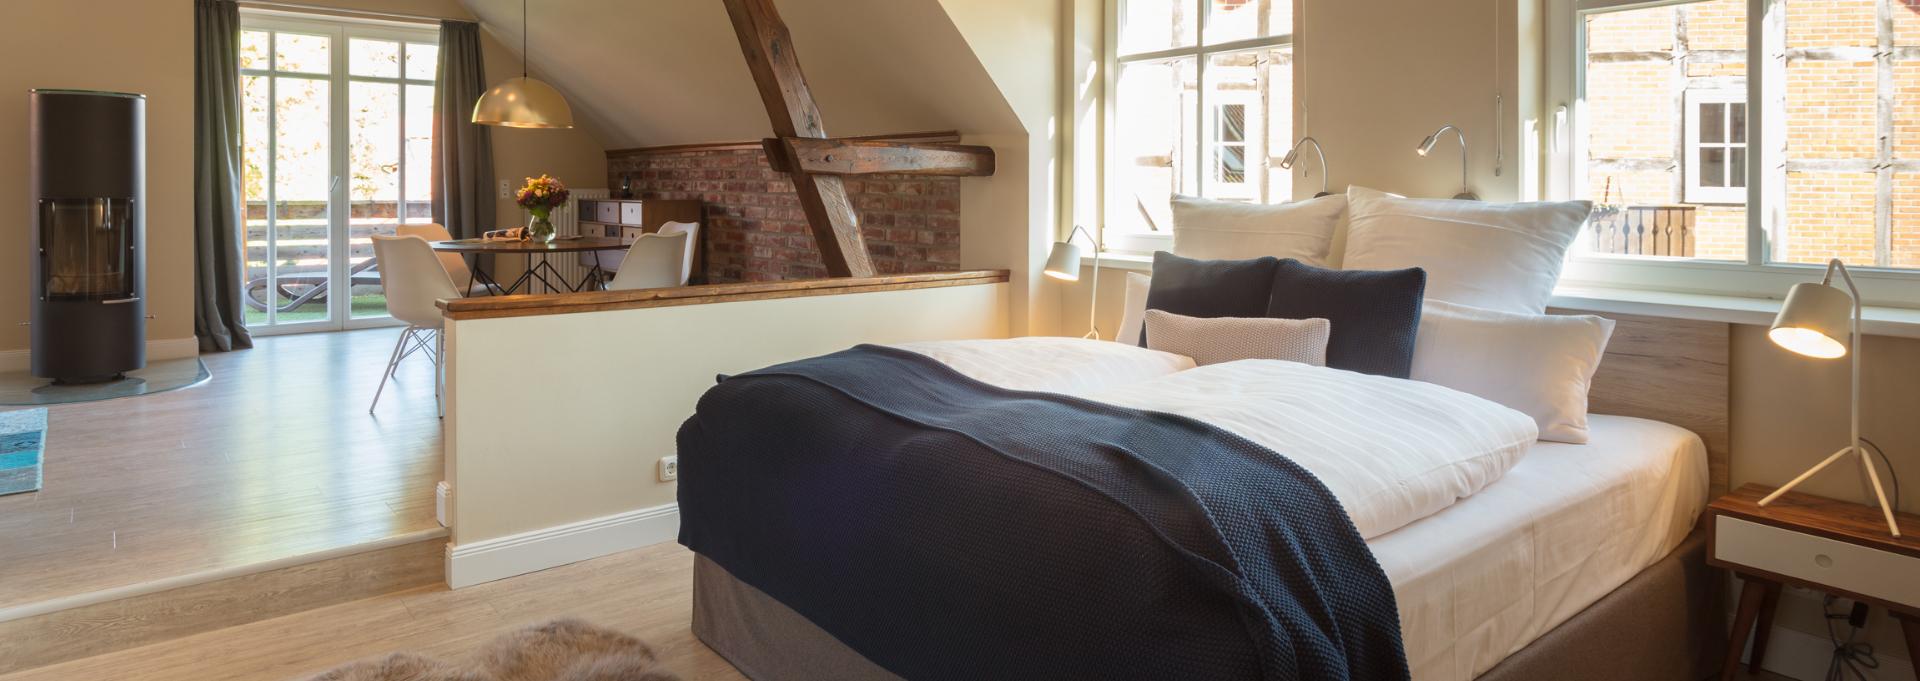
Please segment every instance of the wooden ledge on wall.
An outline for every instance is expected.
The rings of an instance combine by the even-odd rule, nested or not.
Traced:
[[[837,278],[768,282],[757,282],[651,289],[451,299],[437,301],[444,317],[453,320],[463,320],[567,314],[731,302],[1006,283],[1010,277],[1009,270],[976,270],[865,278]]]
[[[763,148],[763,140],[698,143],[609,150],[605,154],[608,159],[639,156],[721,151],[756,150]],[[854,136],[828,138],[832,140],[855,142],[879,142],[929,144],[954,144],[961,141],[961,134],[955,130],[941,130],[901,134]]]

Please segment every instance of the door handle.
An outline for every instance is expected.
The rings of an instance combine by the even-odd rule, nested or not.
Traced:
[[[336,191],[338,186],[340,177],[337,175],[332,178],[329,190],[330,193]]]
[[[142,299],[138,297],[123,299],[116,300],[102,301],[102,305],[126,304],[129,303],[137,302]]]

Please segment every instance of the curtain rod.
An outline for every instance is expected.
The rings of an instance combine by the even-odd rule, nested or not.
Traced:
[[[388,17],[432,22],[447,21],[459,21],[477,23],[479,20],[442,17],[353,9],[336,7],[261,0],[239,0],[239,5],[289,8],[362,15]]]

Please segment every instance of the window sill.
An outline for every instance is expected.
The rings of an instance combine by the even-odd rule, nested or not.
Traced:
[[[1627,314],[1764,326],[1771,326],[1781,306],[1781,300],[1582,286],[1562,286],[1554,291],[1550,306],[1564,309],[1604,313]],[[1863,311],[1863,331],[1869,335],[1920,338],[1920,310],[1868,306]]]
[[[1779,310],[1782,301],[1766,299],[1585,286],[1563,286],[1556,289],[1549,305],[1556,308],[1602,313],[1627,314],[1764,326],[1770,326]],[[1920,338],[1920,310],[1869,306],[1863,310],[1864,332],[1869,335]],[[1151,273],[1152,256],[1127,253],[1108,253],[1101,256],[1100,267]],[[1092,267],[1096,261],[1090,256],[1082,256],[1083,267]]]
[[[1098,262],[1100,267],[1137,271],[1150,274],[1152,270],[1153,257],[1149,254],[1121,253],[1108,252],[1100,255]],[[1090,255],[1082,255],[1082,267],[1091,267],[1095,265],[1096,261],[1095,257]]]

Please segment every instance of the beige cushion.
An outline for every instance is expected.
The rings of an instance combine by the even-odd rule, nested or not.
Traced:
[[[1189,356],[1200,366],[1250,359],[1284,360],[1325,367],[1326,350],[1331,324],[1327,319],[1223,318],[1198,318],[1179,315],[1159,310],[1147,310],[1145,316],[1149,349]]]

